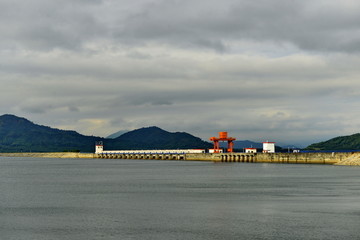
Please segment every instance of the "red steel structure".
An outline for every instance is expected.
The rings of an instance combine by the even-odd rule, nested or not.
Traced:
[[[228,147],[227,151],[229,152],[233,152],[233,141],[237,140],[235,139],[237,138],[228,137],[228,133],[226,132],[219,132],[219,137],[211,137],[210,140],[214,142],[214,153],[218,153],[220,152],[220,148],[219,143],[221,141],[227,141],[228,143]]]

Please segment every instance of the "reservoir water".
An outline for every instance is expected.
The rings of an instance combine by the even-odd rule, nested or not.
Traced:
[[[0,158],[0,239],[9,240],[41,240],[142,239],[166,240],[177,239],[295,239],[360,239],[360,168],[324,165],[278,164],[226,163],[171,161],[89,159],[4,158]]]

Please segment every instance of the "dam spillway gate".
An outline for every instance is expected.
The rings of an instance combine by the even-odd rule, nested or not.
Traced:
[[[97,154],[97,158],[108,159],[129,159],[148,160],[186,160],[186,158],[185,154],[120,154],[108,153],[104,153],[102,154]]]
[[[256,162],[256,154],[242,153],[199,153],[189,154],[185,153],[179,154],[180,153],[157,154],[150,154],[128,153],[124,154],[116,153],[99,153],[95,155],[97,158],[106,159],[126,159],[149,160],[180,160],[203,161],[226,162],[245,162],[252,163]]]
[[[256,155],[254,154],[245,154],[241,153],[239,154],[221,154],[221,162],[256,162]]]

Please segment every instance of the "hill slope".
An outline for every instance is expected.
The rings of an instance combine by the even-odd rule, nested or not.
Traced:
[[[322,142],[309,145],[306,149],[309,150],[360,150],[360,133],[359,133],[348,136],[344,136],[336,137],[332,139]]]
[[[52,152],[61,151],[71,151],[75,150],[87,152],[94,152],[94,142],[101,138],[97,137],[84,136],[74,131],[61,130],[35,124],[24,118],[6,114],[1,116],[0,117],[0,152],[18,152],[23,151],[27,152],[31,151],[38,152],[43,152],[48,151]]]
[[[29,120],[12,115],[7,114],[0,116],[0,152],[56,152],[71,151],[94,152],[94,145],[96,141],[103,141],[105,145],[105,149],[111,150],[132,149],[176,149],[199,148],[207,148],[213,145],[204,141],[187,133],[171,133],[156,127],[143,128],[128,132],[114,139],[107,139],[99,137],[89,136],[82,135],[74,131],[62,130],[39,125],[33,123]]]
[[[105,149],[146,149],[182,149],[205,148],[211,148],[212,144],[204,141],[199,138],[184,132],[178,132],[172,133],[164,130],[155,126],[151,127],[142,128],[125,133],[118,137],[114,139],[105,141]]]
[[[118,137],[127,132],[129,132],[125,130],[121,130],[119,131],[114,133],[106,137],[108,139],[114,139]]]

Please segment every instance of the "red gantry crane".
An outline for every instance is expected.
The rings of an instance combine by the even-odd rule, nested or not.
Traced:
[[[221,141],[227,141],[228,143],[228,147],[227,151],[229,152],[233,152],[233,141],[237,140],[235,139],[237,138],[228,137],[227,135],[229,134],[226,132],[219,132],[219,137],[211,137],[210,140],[214,142],[214,153],[218,153],[220,152],[220,148],[219,143]]]

